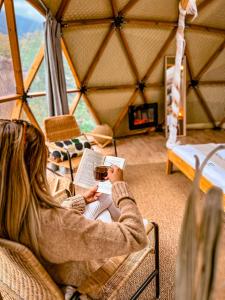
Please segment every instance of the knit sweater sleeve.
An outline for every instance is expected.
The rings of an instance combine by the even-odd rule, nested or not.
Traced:
[[[43,211],[41,217],[41,233],[38,239],[41,255],[48,261],[52,263],[64,263],[70,261],[87,261],[95,259],[100,259],[112,257],[130,253],[144,248],[147,244],[147,239],[141,215],[136,205],[134,198],[125,182],[118,182],[113,185],[112,194],[113,200],[122,212],[118,222],[106,223],[99,220],[88,220],[82,215],[78,214],[72,210],[66,210],[62,208],[50,209]]]
[[[86,204],[83,196],[79,195],[75,195],[77,196],[73,196],[66,199],[61,203],[61,207],[68,209],[72,209],[78,213],[83,214],[85,209]]]

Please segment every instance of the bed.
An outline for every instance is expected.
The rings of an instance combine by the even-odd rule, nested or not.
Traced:
[[[172,150],[168,150],[168,157],[166,169],[166,174],[172,174],[173,164],[190,179],[193,180],[195,171],[195,160],[194,155],[197,155],[201,163],[209,152],[220,144],[209,143],[211,144],[185,145],[179,145],[175,146]],[[214,185],[220,187],[223,192],[224,210],[225,208],[225,150],[221,150],[213,155],[203,170],[202,176],[200,182],[200,188],[203,192],[207,192],[210,187]]]

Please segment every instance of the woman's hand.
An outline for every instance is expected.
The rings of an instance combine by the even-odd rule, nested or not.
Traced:
[[[97,200],[98,200],[98,199],[101,194],[102,193],[98,193],[97,191],[98,187],[96,186],[91,188],[88,191],[83,194],[83,196],[85,200],[86,204],[93,202]]]
[[[109,179],[111,183],[113,183],[117,181],[123,181],[123,170],[116,166],[111,166],[108,170],[108,174],[106,178],[107,179]]]

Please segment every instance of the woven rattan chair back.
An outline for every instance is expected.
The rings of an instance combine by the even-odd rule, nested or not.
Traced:
[[[78,125],[73,115],[61,115],[59,116],[49,117],[44,120],[44,129],[46,137],[47,142],[52,142],[71,139],[73,137],[77,137],[81,135],[81,133]]]
[[[4,239],[0,239],[0,289],[1,295],[3,299],[18,300],[18,299],[35,300],[63,300],[64,297],[60,290],[45,270],[37,259],[28,248],[18,243],[10,241]]]

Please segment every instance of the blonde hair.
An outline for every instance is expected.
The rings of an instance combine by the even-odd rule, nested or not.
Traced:
[[[49,192],[46,176],[47,152],[44,136],[38,129],[26,121],[20,120],[0,120],[0,237],[20,242],[20,237],[22,230],[29,237],[32,248],[36,255],[40,256],[37,238],[38,233],[40,229],[40,223],[39,208],[42,206],[49,207],[56,207]]]

